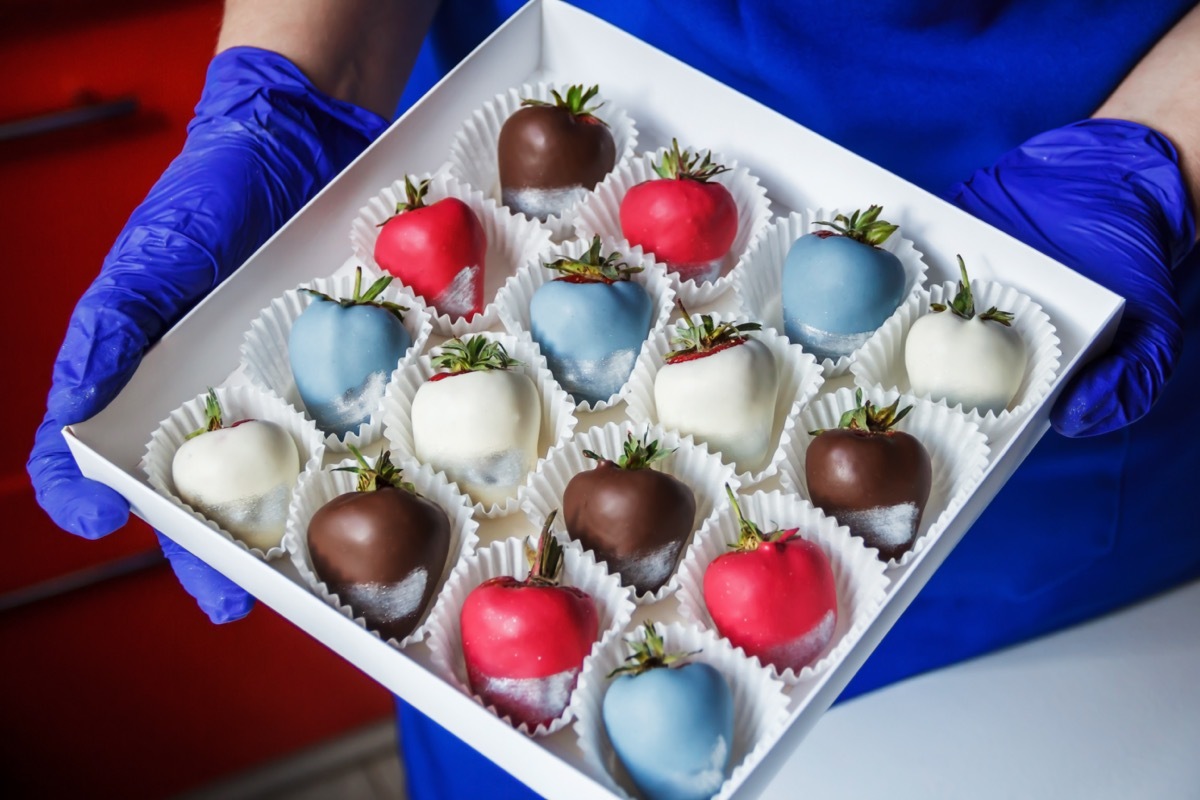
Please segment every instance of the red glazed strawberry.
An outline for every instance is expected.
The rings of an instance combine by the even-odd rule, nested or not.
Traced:
[[[549,529],[555,516],[552,512],[543,529],[537,552],[529,551],[531,571],[524,581],[508,576],[489,579],[470,592],[461,611],[460,620],[463,654],[472,691],[518,725],[525,723],[531,729],[554,720],[564,712],[585,658],[598,638],[599,624],[596,606],[591,597],[577,588],[557,585],[562,563],[562,548]]]
[[[856,394],[857,407],[844,413],[836,429],[816,431],[806,453],[805,464],[807,484],[812,502],[850,529],[853,534],[862,537],[868,546],[878,549],[881,559],[888,560],[899,558],[912,547],[931,491],[932,467],[929,454],[919,440],[907,433],[892,429],[912,407],[897,411],[899,399],[887,408],[877,408],[869,401],[863,402],[860,389]]]
[[[727,255],[736,237],[738,224],[737,208],[731,194],[722,184],[710,180],[728,168],[711,162],[711,153],[693,155],[687,150],[680,151],[677,141],[673,140],[672,147],[654,167],[660,179],[646,181],[631,188],[622,200],[619,212],[622,231],[627,240],[649,252],[684,280],[711,281],[719,277],[722,259]]]
[[[734,550],[715,559],[705,571],[703,589],[706,606],[720,634],[751,655],[778,668],[797,671],[814,662],[830,643],[837,624],[836,583],[828,558],[819,546],[796,535],[799,530],[793,529],[764,533],[752,522],[745,519],[733,492],[726,488],[739,522],[740,536]]]
[[[398,203],[395,215],[383,223],[375,245],[374,258],[381,268],[394,275],[443,314],[453,318],[472,317],[482,311],[485,261],[487,249],[487,238],[481,223],[465,202],[449,196],[426,206],[424,199],[431,181],[425,180],[416,187],[406,175],[406,202]]]

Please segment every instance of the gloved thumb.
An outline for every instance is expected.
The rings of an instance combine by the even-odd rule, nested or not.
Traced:
[[[97,539],[122,527],[128,521],[129,505],[123,496],[103,484],[83,478],[63,438],[60,425],[52,414],[47,414],[35,437],[35,444],[27,464],[37,501],[59,527],[87,539]]]

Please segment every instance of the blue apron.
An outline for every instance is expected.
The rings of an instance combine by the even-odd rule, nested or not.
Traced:
[[[1192,0],[1095,5],[1061,0],[1038,3],[875,0],[836,8],[778,0],[697,0],[693,2],[576,0],[576,4],[932,192],[940,193],[1033,135],[1091,115],[1140,58],[1192,6]],[[908,609],[842,695],[847,698],[907,677],[1074,624],[1200,576],[1200,529],[1182,503],[1200,472],[1200,450],[1187,442],[1188,403],[1200,385],[1200,253],[1195,252],[1176,272],[1186,324],[1184,354],[1170,385],[1153,411],[1135,426],[1104,436],[1073,441],[1048,433]],[[399,703],[404,757],[413,799],[531,798],[530,791],[422,715]],[[400,107],[407,107],[520,5],[516,0],[444,0]]]

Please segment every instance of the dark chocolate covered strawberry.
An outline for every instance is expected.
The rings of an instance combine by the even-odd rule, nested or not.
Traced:
[[[573,85],[562,95],[553,90],[554,103],[531,99],[522,100],[522,107],[507,119],[501,129],[498,142],[498,164],[503,204],[514,211],[544,221],[550,216],[558,215],[584,197],[613,169],[616,161],[616,146],[608,125],[593,113],[600,107],[588,105],[598,93],[597,85],[585,90],[582,85]]]
[[[791,669],[797,672],[815,661],[831,642],[837,623],[836,581],[828,557],[820,547],[798,535],[798,529],[777,530],[765,533],[753,522],[744,517],[739,503],[727,485],[726,490],[739,523],[739,538],[731,551],[713,560],[705,570],[703,588],[705,604],[719,633],[747,653],[781,670]]]
[[[736,203],[726,187],[712,179],[729,169],[713,162],[709,152],[693,154],[686,149],[681,152],[677,140],[672,140],[672,146],[653,167],[660,178],[634,185],[622,199],[619,211],[621,229],[626,240],[648,252],[683,280],[711,281],[719,277],[722,262],[732,246],[737,234],[738,220]]]
[[[640,594],[657,591],[670,577],[693,529],[696,503],[692,490],[678,478],[652,468],[652,464],[671,454],[643,437],[639,442],[629,433],[621,458],[613,461],[588,450],[583,453],[598,462],[596,468],[574,475],[565,490],[562,504],[569,536],[579,541]]]
[[[359,451],[351,446],[359,466],[339,468],[358,474],[357,490],[334,498],[315,512],[308,526],[308,544],[315,574],[385,639],[402,639],[416,628],[435,591],[449,553],[452,529],[444,509],[418,494],[412,484],[404,482],[401,471],[393,466],[386,451],[370,466]]]
[[[549,529],[554,518],[553,512],[544,526],[536,553],[529,551],[531,569],[524,581],[507,575],[486,580],[469,593],[460,612],[460,625],[464,660],[471,689],[501,715],[510,717],[515,725],[526,724],[531,728],[552,722],[565,711],[585,659],[599,635],[599,618],[594,599],[577,588],[559,585],[563,549]]]
[[[844,413],[837,428],[815,432],[806,454],[805,467],[810,500],[850,529],[853,534],[862,537],[868,546],[878,549],[882,560],[897,559],[912,548],[931,489],[932,470],[930,455],[918,439],[902,431],[892,429],[912,408],[897,410],[899,400],[882,409],[863,399],[861,389],[856,394],[857,407]]]

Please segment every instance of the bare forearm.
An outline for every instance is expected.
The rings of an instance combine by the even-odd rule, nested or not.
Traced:
[[[1200,211],[1200,5],[1190,11],[1139,63],[1094,115],[1100,117],[1131,120],[1151,127],[1168,137],[1177,147],[1190,192],[1194,210]]]
[[[227,0],[217,52],[236,46],[253,46],[277,52],[295,63],[319,89],[332,96],[369,109],[387,118],[391,118],[439,0]]]

